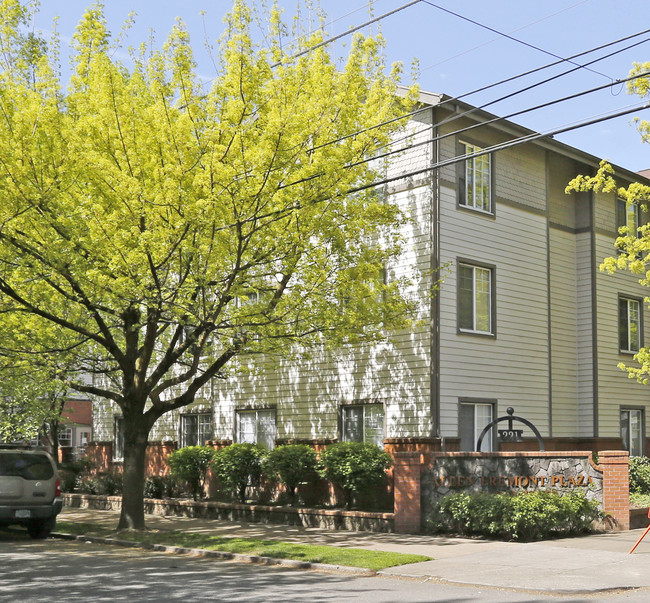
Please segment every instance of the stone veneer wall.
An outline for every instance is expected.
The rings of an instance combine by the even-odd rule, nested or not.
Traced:
[[[436,501],[445,495],[458,491],[487,492],[511,491],[516,492],[546,489],[568,492],[577,489],[583,490],[588,498],[598,500],[601,507],[620,529],[630,529],[628,453],[624,451],[603,451],[598,454],[598,465],[593,460],[593,453],[582,451],[561,452],[500,452],[490,453],[456,452],[431,452],[423,454],[416,452],[395,452],[394,457],[395,532],[416,533],[421,531],[426,518]]]

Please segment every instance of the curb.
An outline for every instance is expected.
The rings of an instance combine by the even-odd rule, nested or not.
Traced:
[[[297,560],[283,559],[261,556],[232,553],[167,545],[142,543],[111,538],[69,534],[57,532],[52,532],[51,537],[67,540],[103,544],[161,552],[179,554],[185,554],[200,557],[218,559],[225,561],[234,561],[261,565],[278,566],[290,569],[300,569],[361,576],[375,576],[378,572],[374,570],[349,566],[342,566],[320,563],[306,562]]]

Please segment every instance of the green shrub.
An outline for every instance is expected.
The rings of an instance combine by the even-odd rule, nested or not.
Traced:
[[[123,488],[123,477],[121,473],[103,473],[99,474],[82,476],[78,483],[78,488],[82,493],[109,496],[113,496],[122,494]]]
[[[61,488],[63,492],[72,492],[80,486],[82,479],[82,475],[86,473],[92,468],[94,467],[94,464],[90,459],[82,458],[75,461],[66,462],[61,464],[59,471],[59,476],[61,480]]]
[[[435,532],[455,533],[468,536],[478,536],[505,539],[533,540],[584,533],[589,530],[592,522],[602,517],[597,502],[588,500],[582,492],[578,491],[561,495],[554,491],[537,490],[518,494],[502,493],[498,494],[478,493],[473,494],[461,493],[449,495],[438,501],[427,521],[429,530]]]
[[[392,464],[392,459],[390,455],[373,444],[358,442],[340,442],[327,447],[320,455],[321,475],[342,489],[345,497],[345,501],[348,508],[354,504],[361,493],[384,482],[386,478],[386,471]]]
[[[313,448],[305,444],[282,445],[270,451],[264,462],[263,468],[267,477],[276,478],[285,486],[291,504],[295,503],[297,489],[300,483],[312,480],[317,476],[317,455]]]
[[[630,492],[636,494],[650,494],[650,458],[644,456],[640,457],[630,457],[629,462],[629,474]]]
[[[210,464],[215,457],[216,450],[207,446],[190,446],[179,449],[173,452],[167,457],[166,461],[170,468],[171,474],[174,478],[186,482],[193,499],[197,500],[203,496],[207,474]]]
[[[157,499],[168,498],[175,498],[181,495],[182,491],[181,487],[177,479],[171,475],[165,475],[161,476],[151,476],[146,478],[144,486],[144,497],[147,498]]]
[[[262,461],[265,451],[256,445],[240,443],[225,447],[217,451],[211,465],[215,476],[223,487],[229,491],[241,502],[246,502],[246,488],[250,485],[258,485],[262,471]]]

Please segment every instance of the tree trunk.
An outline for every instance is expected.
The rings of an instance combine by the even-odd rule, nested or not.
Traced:
[[[59,459],[59,448],[58,431],[59,421],[52,421],[49,426],[49,435],[52,456],[56,462],[57,466],[60,464]]]
[[[137,427],[133,428],[129,425],[129,421],[125,421],[124,430],[123,490],[121,512],[118,530],[126,529],[145,530],[144,505],[145,458],[149,432]]]

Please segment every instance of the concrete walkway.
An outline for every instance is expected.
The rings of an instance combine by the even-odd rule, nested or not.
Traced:
[[[420,554],[432,557],[433,561],[390,568],[379,573],[386,576],[545,592],[559,594],[586,594],[634,588],[650,588],[650,533],[632,555],[628,552],[645,530],[637,530],[531,543],[503,542],[460,538],[336,531],[271,524],[245,523],[147,515],[147,526],[154,529],[169,529],[208,533],[223,536],[275,539],[282,541]],[[95,523],[116,527],[119,512],[64,508],[60,520]]]

